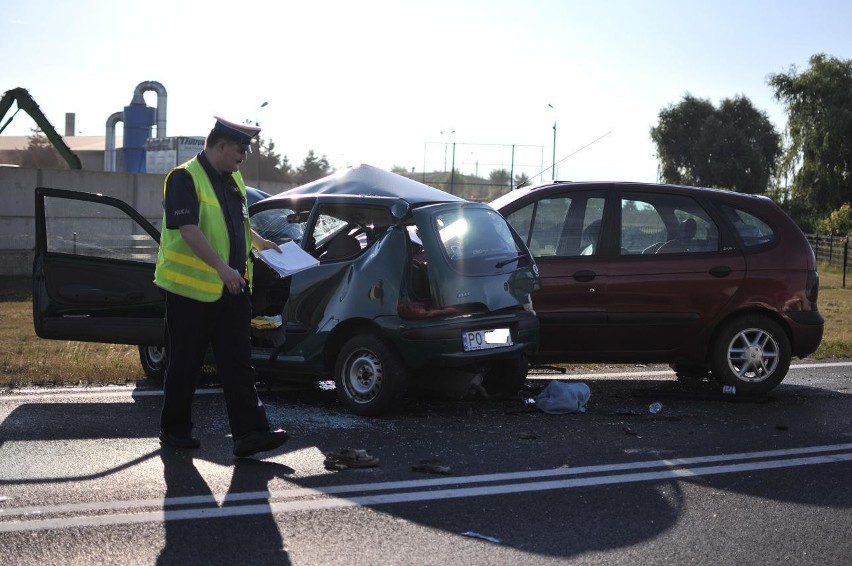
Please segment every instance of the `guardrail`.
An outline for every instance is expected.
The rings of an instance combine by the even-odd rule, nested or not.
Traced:
[[[846,283],[846,275],[849,263],[849,235],[843,236],[822,235],[818,233],[814,234],[805,234],[815,254],[817,262],[826,264],[833,267],[839,267],[842,272],[842,285],[845,289]]]

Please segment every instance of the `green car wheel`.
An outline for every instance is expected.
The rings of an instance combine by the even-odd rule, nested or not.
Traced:
[[[335,382],[338,399],[353,413],[365,416],[375,416],[387,412],[400,400],[406,391],[407,381],[407,373],[399,355],[391,345],[375,335],[366,334],[353,337],[344,344],[338,355],[335,370]]]

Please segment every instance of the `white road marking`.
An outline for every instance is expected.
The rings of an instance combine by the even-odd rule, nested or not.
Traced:
[[[624,377],[645,377],[674,375],[674,371],[670,369],[663,370],[645,371],[592,372],[581,374],[562,373],[557,371],[545,373],[534,373],[528,374],[527,379],[535,380],[560,378],[563,379],[588,379],[601,378]],[[825,363],[813,363],[791,364],[788,371],[792,371],[804,369],[829,368],[836,367],[852,367],[852,362],[829,362]]]
[[[847,462],[852,462],[852,443],[790,449],[706,456],[493,474],[333,486],[318,488],[296,488],[287,490],[244,492],[210,495],[123,501],[112,501],[0,509],[0,532],[19,532],[80,527],[90,527],[229,517],[277,513],[288,513],[356,506],[369,506],[508,494],[653,481],[676,480],[695,477]],[[46,517],[74,513],[86,515]],[[365,493],[377,491],[387,492],[370,495]],[[152,509],[135,513],[132,509]],[[174,507],[201,506],[186,509]]]
[[[37,401],[45,399],[70,397],[79,398],[102,398],[115,396],[128,397],[153,397],[162,396],[162,389],[139,389],[135,386],[129,385],[115,385],[117,386],[93,387],[84,387],[76,388],[70,387],[45,389],[41,388],[16,389],[14,394],[0,394],[0,402],[11,401]],[[200,388],[196,390],[196,395],[222,394],[221,388]]]

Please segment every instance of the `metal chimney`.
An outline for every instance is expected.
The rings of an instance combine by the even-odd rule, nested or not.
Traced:
[[[156,137],[159,139],[166,139],[167,93],[165,87],[160,83],[156,81],[144,81],[136,86],[134,93],[134,97],[141,97],[146,91],[154,91],[157,95],[156,122]]]
[[[104,171],[111,172],[116,172],[116,140],[115,129],[117,124],[124,121],[123,112],[114,112],[108,119],[106,123],[106,134],[104,160]]]
[[[70,137],[75,135],[75,113],[65,113],[65,136]]]

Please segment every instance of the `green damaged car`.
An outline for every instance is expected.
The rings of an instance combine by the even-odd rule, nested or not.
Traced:
[[[526,379],[529,357],[538,348],[539,326],[530,298],[539,285],[538,269],[528,250],[500,214],[486,204],[470,202],[402,176],[363,164],[254,203],[250,209],[252,227],[261,235],[282,245],[285,254],[268,262],[254,258],[252,352],[255,370],[267,376],[320,381],[334,380],[338,398],[352,413],[377,416],[393,408],[410,388],[421,387],[461,396],[474,392],[499,399],[516,394]],[[160,232],[125,202],[106,196],[39,187],[36,192],[36,259],[34,265],[34,325],[40,337],[139,345],[141,362],[149,377],[161,380],[168,360],[163,338],[164,298],[152,281]]]

